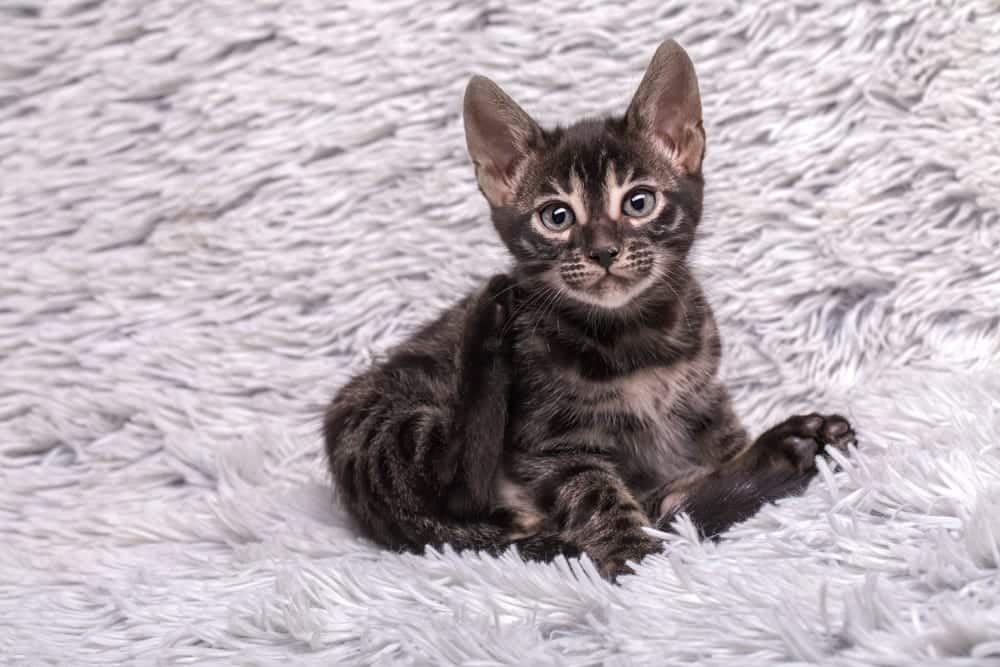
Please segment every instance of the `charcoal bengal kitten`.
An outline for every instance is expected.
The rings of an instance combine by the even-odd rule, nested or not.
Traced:
[[[796,415],[750,442],[719,379],[720,340],[711,309],[686,262],[702,212],[704,135],[696,74],[684,49],[668,40],[657,51],[625,115],[545,131],[491,81],[475,76],[468,84],[464,106],[467,142],[481,191],[489,203],[495,228],[515,259],[510,275],[496,276],[393,351],[387,360],[348,382],[325,415],[325,440],[330,466],[343,502],[368,536],[389,548],[420,551],[426,544],[494,551],[516,544],[527,557],[545,558],[559,552],[586,552],[608,578],[630,571],[627,563],[659,549],[659,542],[641,530],[687,510],[706,535],[715,535],[770,500],[802,490],[816,472],[815,458],[828,444],[843,449],[855,438],[848,422],[837,415]]]

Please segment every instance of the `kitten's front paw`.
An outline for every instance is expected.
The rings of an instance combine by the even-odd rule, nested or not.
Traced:
[[[613,583],[617,582],[619,576],[635,574],[633,570],[626,562],[625,559],[613,559],[603,561],[597,566],[602,577]]]
[[[838,415],[822,415],[814,413],[807,415],[793,416],[768,430],[757,439],[754,446],[762,457],[772,460],[785,461],[800,473],[815,471],[815,456],[822,454],[828,445],[845,452],[849,446],[857,442],[854,430],[846,419]]]
[[[627,561],[638,563],[642,561],[645,556],[662,551],[662,544],[656,539],[643,535],[643,539],[638,543],[617,550],[608,556],[598,560],[598,570],[602,576],[612,582],[616,581],[619,576],[634,574],[634,570],[629,566]]]

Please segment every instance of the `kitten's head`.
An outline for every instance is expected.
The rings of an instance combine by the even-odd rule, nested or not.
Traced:
[[[658,48],[624,117],[580,121],[568,127],[544,130],[491,80],[476,76],[468,83],[464,105],[466,139],[480,188],[490,205],[495,226],[516,260],[520,276],[543,283],[576,301],[610,310],[620,309],[666,287],[663,283],[683,266],[701,215],[703,185],[701,167],[705,144],[698,84],[691,60],[677,43],[669,39]]]

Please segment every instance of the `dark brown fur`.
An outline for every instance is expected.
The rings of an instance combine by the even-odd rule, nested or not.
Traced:
[[[766,501],[801,490],[815,473],[814,459],[828,443],[842,448],[854,438],[848,423],[838,416],[791,417],[752,443],[732,410],[726,390],[717,379],[721,346],[712,310],[686,265],[702,210],[704,137],[696,78],[686,54],[672,41],[659,49],[625,117],[582,121],[566,128],[544,130],[489,80],[474,78],[466,96],[466,133],[480,186],[490,205],[495,228],[515,259],[511,274],[499,276],[430,323],[378,365],[351,380],[332,402],[325,419],[326,450],[341,498],[368,536],[392,549],[419,550],[428,545],[496,551],[516,544],[526,556],[543,558],[559,552],[585,551],[609,578],[630,570],[626,563],[659,549],[642,527],[666,523],[679,511],[687,511],[708,536],[755,512]],[[542,210],[551,205],[571,208],[577,221],[559,232],[544,225]],[[644,189],[657,202],[647,215],[627,215],[624,201]]]

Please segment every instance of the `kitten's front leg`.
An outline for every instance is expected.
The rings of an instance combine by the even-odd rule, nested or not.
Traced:
[[[519,461],[518,470],[524,475],[538,475],[529,485],[539,510],[544,514],[561,538],[586,552],[596,563],[603,576],[614,581],[619,575],[633,573],[626,561],[640,561],[645,555],[661,551],[661,543],[644,532],[642,528],[650,525],[648,518],[621,478],[612,462],[608,458],[575,450],[562,449]]]

